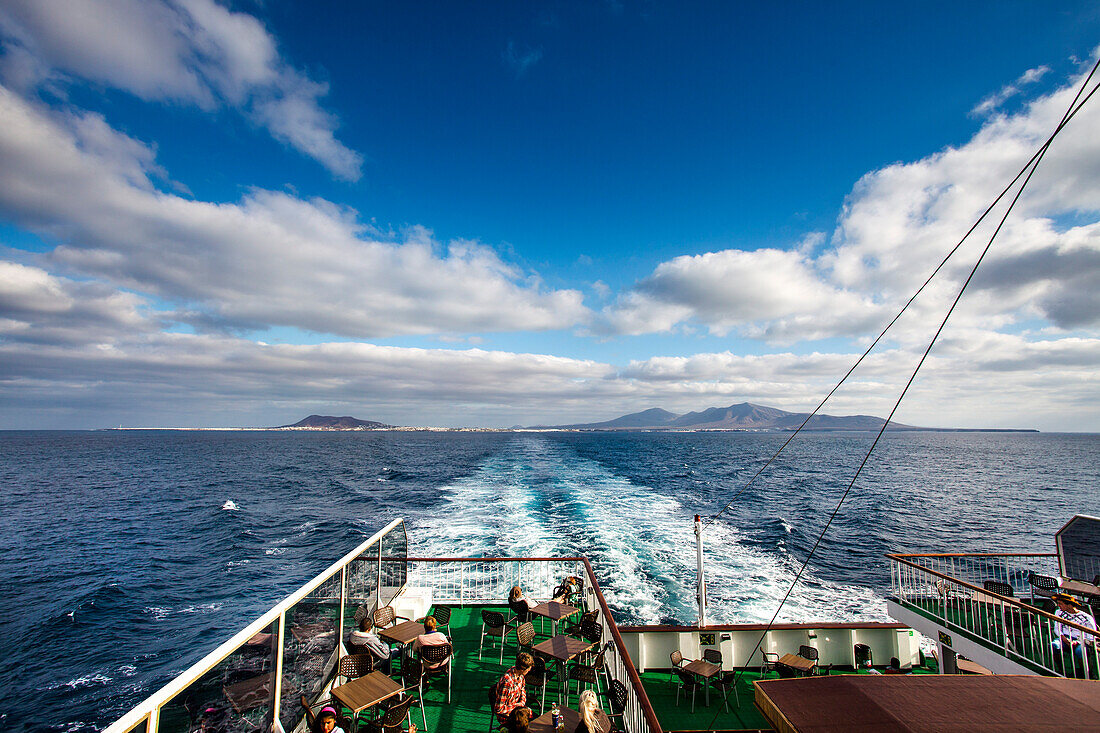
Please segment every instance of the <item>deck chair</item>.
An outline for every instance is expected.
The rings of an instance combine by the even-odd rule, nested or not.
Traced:
[[[712,683],[723,695],[723,702],[726,712],[730,712],[727,701],[729,692],[732,690],[735,697],[735,706],[740,708],[738,693],[736,687],[736,683],[737,671],[724,672],[723,677],[714,679]]]
[[[500,663],[503,664],[503,653],[506,639],[511,627],[504,614],[500,612],[486,610],[482,610],[482,616],[483,620],[479,645],[479,661],[481,657],[486,636],[498,639],[500,650]]]
[[[1060,591],[1060,587],[1056,578],[1031,572],[1028,573],[1028,580],[1031,595],[1032,605],[1036,605],[1036,597],[1038,596],[1041,600],[1042,608],[1047,609],[1052,607],[1051,597]]]
[[[349,654],[341,658],[338,665],[337,678],[343,677],[347,683],[348,682],[368,674],[374,670],[374,656],[370,652],[366,653]]]
[[[449,622],[452,614],[452,609],[448,606],[436,606],[430,615],[437,621],[437,630],[445,628],[447,629],[447,635],[450,636]]]
[[[411,719],[409,708],[416,699],[411,697],[407,697],[402,701],[398,702],[386,710],[378,720],[368,722],[367,729],[371,733],[404,733],[407,729],[405,725],[406,719]],[[427,729],[425,718],[423,728]],[[423,719],[423,705],[421,704]]]
[[[806,645],[800,645],[798,655],[804,659],[813,661],[814,664],[807,676],[813,676],[817,666],[817,662],[819,658],[819,652],[817,648]]]
[[[418,654],[420,663],[420,672],[418,684],[420,700],[423,700],[423,689],[426,680],[447,676],[447,703],[450,704],[451,698],[451,670],[453,658],[453,648],[450,643],[442,644],[421,647]],[[428,666],[445,663],[438,667],[431,668]]]
[[[611,681],[608,691],[608,702],[612,711],[607,714],[616,730],[625,730],[625,726],[623,722],[625,717],[625,711],[628,700],[628,694],[626,686],[619,680],[616,679]]]
[[[670,660],[671,664],[669,682],[670,687],[674,679],[676,670],[682,668],[687,663],[679,649],[670,653]]]
[[[680,685],[677,689],[677,698],[676,703],[679,707],[680,692],[683,691],[685,695],[689,689],[692,694],[692,703],[691,712],[694,713],[695,692],[702,687],[702,686],[695,676],[686,671],[681,669],[677,669],[676,673],[680,680]]]
[[[407,621],[412,620],[406,617],[397,615],[393,606],[385,606],[374,611],[373,618],[374,627],[384,627],[397,624],[397,619],[401,619]]]

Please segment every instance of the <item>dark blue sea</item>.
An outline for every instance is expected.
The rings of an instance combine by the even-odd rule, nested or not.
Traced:
[[[398,515],[408,520],[411,555],[588,555],[620,620],[691,623],[694,575],[693,514],[713,515],[757,470],[787,436],[763,433],[597,434],[555,433],[358,433],[114,431],[106,432],[0,432],[0,560],[4,584],[0,599],[0,730],[98,731]],[[1074,513],[1100,515],[1100,436],[1070,434],[896,433],[884,438],[780,617],[789,620],[881,619],[889,581],[886,551],[1053,551],[1053,533]],[[873,438],[869,434],[802,435],[707,531],[711,622],[768,620]]]

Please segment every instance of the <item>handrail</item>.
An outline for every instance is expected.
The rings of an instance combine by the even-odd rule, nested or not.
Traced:
[[[316,576],[296,591],[274,606],[257,619],[206,655],[163,687],[153,693],[107,728],[104,733],[121,733],[128,731],[209,671],[254,635],[269,627],[287,611],[348,564],[402,523],[402,518],[394,520]]]
[[[779,631],[823,629],[909,629],[908,625],[895,622],[821,622],[777,623],[773,624],[759,623],[711,624],[700,627],[696,625],[623,625],[618,627],[620,631],[627,633],[652,632],[668,632],[687,633],[733,631],[758,631],[767,629]]]
[[[609,608],[596,580],[594,572],[587,558],[581,558],[585,567],[603,614],[621,657],[625,663],[627,674],[636,690],[642,690],[643,694],[638,698],[648,725],[652,731],[659,733],[663,730],[649,700],[639,675],[630,656],[625,650],[625,644],[611,615]]]
[[[921,557],[917,555],[888,554],[887,558],[948,581],[958,586],[967,588],[982,594],[995,597],[1001,601],[1034,615],[1086,632],[1100,640],[1100,632],[1080,625],[1052,614],[1039,608],[1025,604],[1014,598],[1010,598],[943,573],[906,560],[905,557]],[[1013,553],[1001,554],[984,553],[980,554],[954,555],[949,556],[985,557],[1016,556],[1051,556],[1047,554],[1035,554]]]
[[[906,557],[925,558],[948,557],[972,557],[976,558],[987,557],[1057,557],[1057,553],[1037,553],[1012,552],[1008,553],[911,553],[885,554],[889,558],[902,558]]]

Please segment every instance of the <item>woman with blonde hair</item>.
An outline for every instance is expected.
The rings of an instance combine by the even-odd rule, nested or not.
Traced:
[[[598,713],[602,712],[597,700],[596,693],[590,689],[586,689],[580,694],[579,703],[580,720],[575,730],[575,733],[604,733],[599,721]]]

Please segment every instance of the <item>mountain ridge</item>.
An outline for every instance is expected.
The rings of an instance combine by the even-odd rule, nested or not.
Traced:
[[[743,402],[724,407],[713,407],[677,415],[661,408],[653,408],[600,422],[566,425],[532,426],[527,429],[595,430],[729,430],[794,431],[806,420],[808,413],[794,413],[775,408]],[[841,416],[818,414],[809,420],[803,430],[817,432],[878,431],[886,421],[882,418],[869,415],[855,415]],[[891,422],[887,430],[909,431],[980,432],[1033,432],[1025,429],[995,430],[921,427]]]

